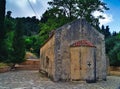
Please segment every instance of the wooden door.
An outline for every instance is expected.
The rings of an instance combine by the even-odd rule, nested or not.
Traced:
[[[80,72],[81,80],[86,80],[87,76],[87,61],[89,53],[88,55],[88,53],[89,51],[87,47],[80,47],[80,52],[79,50],[80,58],[79,56],[80,62]]]
[[[88,49],[85,47],[72,47],[71,50],[71,79],[74,80],[85,80],[86,78],[87,69],[87,65],[85,64],[87,64],[86,60],[88,56]]]
[[[71,77],[71,80],[80,80],[81,79],[80,72],[79,58],[80,54],[79,53],[79,48],[77,47],[71,47],[70,51],[71,57],[71,75],[70,73]]]

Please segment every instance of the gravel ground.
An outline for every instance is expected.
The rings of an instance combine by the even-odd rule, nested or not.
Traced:
[[[51,81],[42,75],[37,71],[10,71],[12,72],[0,73],[0,89],[120,89],[120,77],[114,76],[108,76],[107,81],[99,81],[96,83],[88,84],[84,82],[80,81],[74,82],[58,82],[56,83]]]

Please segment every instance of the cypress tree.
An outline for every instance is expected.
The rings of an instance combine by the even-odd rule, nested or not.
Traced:
[[[0,0],[0,40],[4,39],[5,33],[4,25],[5,13],[5,8],[6,0]]]
[[[5,14],[5,10],[6,0],[0,0],[0,62],[3,61],[5,61],[6,58],[5,58],[7,54],[5,44],[4,45],[5,42],[4,41],[6,32],[4,26]]]
[[[24,57],[25,55],[25,46],[23,36],[23,28],[22,24],[20,20],[18,20],[16,25],[15,30],[13,41],[12,46],[13,44],[13,50],[12,55],[10,60],[11,64],[12,62],[13,64],[12,68],[14,68],[15,64],[17,64],[21,63],[25,61]]]

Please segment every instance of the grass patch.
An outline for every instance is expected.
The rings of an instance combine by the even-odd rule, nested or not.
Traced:
[[[8,66],[8,65],[4,63],[0,63],[0,68],[3,68]]]

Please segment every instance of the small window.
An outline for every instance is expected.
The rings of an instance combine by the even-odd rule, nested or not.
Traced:
[[[46,68],[47,68],[49,64],[49,59],[47,55],[46,57]]]

